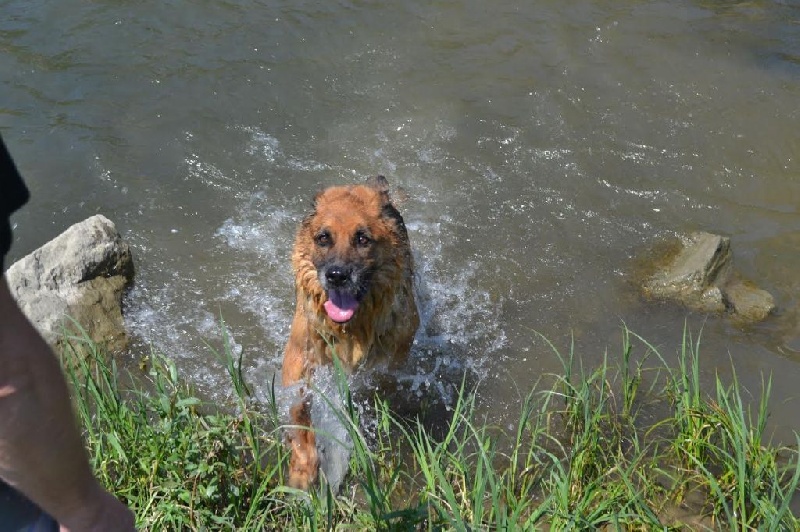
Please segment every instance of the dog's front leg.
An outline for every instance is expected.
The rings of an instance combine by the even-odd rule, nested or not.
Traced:
[[[315,435],[311,427],[311,396],[301,387],[299,401],[290,408],[291,423],[296,426],[289,431],[288,438],[291,449],[291,454],[288,475],[288,485],[295,488],[306,490],[316,480],[319,464]],[[310,375],[311,369],[308,365],[308,361],[304,354],[303,348],[292,333],[284,355],[282,374],[283,387],[294,384],[302,378]]]
[[[302,389],[300,401],[291,407],[290,412],[293,424],[297,426],[289,432],[289,442],[291,446],[291,454],[289,466],[288,485],[294,488],[306,490],[316,480],[319,464],[319,460],[316,445],[315,435],[311,428],[311,418],[310,414],[311,404],[311,394],[305,394]],[[300,426],[309,427],[308,429],[300,428]]]

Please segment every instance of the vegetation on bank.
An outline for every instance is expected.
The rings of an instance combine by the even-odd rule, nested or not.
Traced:
[[[238,403],[223,411],[203,403],[181,379],[172,361],[154,353],[146,389],[122,385],[113,361],[109,364],[85,338],[70,337],[66,348],[90,354],[68,372],[94,467],[102,482],[134,510],[141,530],[270,530],[365,529],[418,530],[672,530],[799,530],[800,523],[790,507],[800,480],[797,446],[779,447],[771,444],[766,426],[770,381],[766,379],[760,397],[750,405],[735,378],[728,384],[717,378],[715,389],[708,394],[700,389],[699,341],[686,334],[678,355],[678,367],[673,369],[652,345],[626,329],[618,361],[605,360],[596,370],[585,371],[571,350],[563,356],[552,344],[564,367],[546,388],[533,388],[521,402],[517,425],[510,431],[477,419],[475,394],[462,389],[445,435],[436,440],[420,422],[399,419],[383,401],[375,404],[376,434],[364,435],[344,377],[338,381],[344,400],[338,414],[353,441],[349,477],[338,495],[323,487],[307,495],[283,486],[287,457],[276,403],[260,405],[251,401],[237,361],[227,348],[223,356]]]

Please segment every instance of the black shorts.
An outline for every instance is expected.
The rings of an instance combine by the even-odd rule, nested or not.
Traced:
[[[4,260],[11,244],[11,229],[9,219],[10,215],[22,206],[28,200],[29,194],[3,142],[0,136],[0,272],[4,271]]]
[[[32,502],[6,484],[0,482],[0,530],[5,531],[58,532],[59,524],[51,517],[45,513]]]

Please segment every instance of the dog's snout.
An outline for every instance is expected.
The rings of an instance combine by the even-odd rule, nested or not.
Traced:
[[[348,278],[348,274],[344,267],[338,266],[331,266],[326,270],[325,275],[327,281],[330,286],[337,288],[344,286]]]

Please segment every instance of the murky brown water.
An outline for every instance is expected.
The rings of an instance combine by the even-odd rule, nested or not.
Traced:
[[[21,257],[71,224],[99,211],[113,219],[135,250],[139,279],[128,303],[128,324],[143,346],[150,343],[174,357],[207,394],[224,389],[224,372],[202,341],[219,342],[218,316],[222,314],[245,357],[249,380],[266,385],[279,363],[293,308],[288,256],[295,225],[319,187],[382,173],[410,195],[403,208],[419,263],[423,322],[408,383],[415,393],[450,393],[436,388],[440,373],[469,371],[479,380],[482,403],[500,417],[542,373],[559,371],[559,361],[532,332],[536,329],[566,349],[571,332],[587,367],[617,353],[622,322],[674,357],[687,315],[683,308],[640,301],[631,281],[632,260],[660,238],[697,229],[730,235],[739,270],[775,295],[781,312],[767,323],[742,331],[719,319],[688,315],[692,330],[703,328],[704,369],[729,377],[732,360],[743,383],[756,394],[763,374],[773,374],[773,426],[784,441],[800,426],[799,382],[800,204],[800,8],[796,2],[763,1],[397,2],[160,2],[0,1],[0,127],[35,196],[18,217],[12,258]]]

